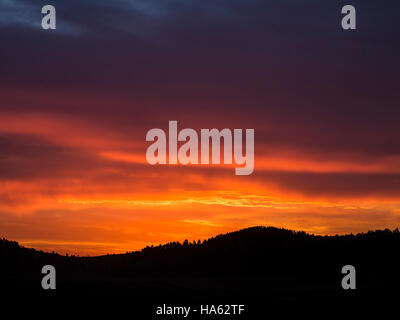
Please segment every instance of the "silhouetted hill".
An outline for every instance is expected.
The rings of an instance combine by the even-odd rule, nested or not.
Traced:
[[[395,253],[400,243],[400,233],[398,229],[392,231],[387,229],[367,232],[355,235],[318,236],[290,230],[258,226],[217,236],[201,242],[173,242],[162,245],[147,247],[139,251],[95,257],[62,256],[56,253],[48,253],[20,246],[17,242],[4,239],[0,240],[0,248],[1,268],[16,270],[21,268],[25,269],[29,265],[41,265],[45,262],[52,263],[57,263],[69,268],[88,268],[103,272],[121,273],[142,272],[146,273],[157,272],[168,273],[173,272],[190,273],[194,271],[212,273],[236,271],[241,268],[241,271],[261,272],[279,265],[280,270],[289,268],[293,263],[299,266],[313,262],[319,264],[327,261],[338,262],[347,258],[348,263],[369,260],[373,264],[380,263],[396,257]],[[257,264],[251,264],[252,260],[257,260]]]
[[[321,236],[270,227],[254,227],[214,237],[202,242],[175,242],[145,248],[140,251],[94,257],[68,257],[21,247],[18,242],[0,240],[0,283],[3,289],[18,291],[41,292],[41,267],[46,264],[55,265],[57,272],[57,294],[81,294],[108,300],[134,299],[143,306],[165,301],[192,302],[207,298],[211,303],[237,302],[253,304],[258,300],[255,310],[267,301],[269,305],[282,306],[289,302],[303,305],[309,298],[321,302],[346,303],[350,294],[351,303],[364,303],[398,291],[400,263],[398,256],[400,241],[400,231],[380,230],[355,235]],[[355,266],[357,273],[357,290],[351,294],[341,288],[342,267],[349,264]]]

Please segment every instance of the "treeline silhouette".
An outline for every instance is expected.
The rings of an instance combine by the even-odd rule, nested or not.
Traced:
[[[196,241],[172,242],[157,246],[148,246],[139,251],[129,252],[125,254],[112,254],[96,257],[62,256],[56,253],[48,253],[22,247],[17,242],[4,239],[0,241],[0,256],[2,270],[16,271],[20,270],[28,271],[29,266],[41,266],[45,263],[50,264],[56,264],[63,269],[79,270],[116,275],[135,275],[139,272],[143,274],[202,274],[213,275],[232,273],[242,273],[261,274],[272,271],[282,274],[317,274],[321,267],[328,268],[337,268],[344,264],[366,264],[362,271],[373,271],[375,266],[384,265],[391,269],[390,265],[397,266],[397,259],[400,240],[400,233],[398,229],[392,231],[388,229],[367,232],[354,235],[319,236],[290,230],[259,226],[221,235],[202,241]]]
[[[172,242],[157,246],[149,246],[139,251],[93,257],[62,256],[56,253],[48,253],[22,247],[16,241],[0,240],[0,283],[2,287],[11,290],[41,290],[40,283],[42,276],[40,270],[45,264],[55,265],[57,272],[57,292],[82,293],[119,300],[129,297],[138,301],[166,301],[167,297],[175,301],[196,300],[207,297],[214,301],[221,299],[236,299],[242,301],[266,303],[283,305],[288,301],[306,303],[307,299],[318,301],[341,301],[346,293],[341,287],[341,270],[344,265],[353,265],[357,272],[357,291],[353,294],[364,303],[364,298],[376,299],[377,295],[397,293],[400,283],[399,279],[400,261],[399,257],[400,233],[398,229],[370,231],[366,233],[330,236],[322,236],[278,228],[260,226],[220,235],[204,241],[196,241]]]

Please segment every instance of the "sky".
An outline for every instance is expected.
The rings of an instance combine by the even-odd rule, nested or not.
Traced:
[[[400,78],[400,36],[399,3],[395,1],[351,1],[357,11],[357,30],[344,31],[341,27],[341,9],[348,1],[168,0],[64,1],[0,0],[0,231],[0,236],[40,250],[82,255],[94,255],[125,252],[172,241],[207,239],[218,234],[256,225],[283,227],[318,234],[343,234],[398,227],[400,223]],[[250,176],[236,176],[232,167],[224,165],[177,165],[151,166],[146,161],[146,133],[153,128],[168,129],[168,120],[178,120],[178,128],[255,129],[255,170]],[[41,8],[47,4],[55,5],[57,15],[57,30],[43,30]]]

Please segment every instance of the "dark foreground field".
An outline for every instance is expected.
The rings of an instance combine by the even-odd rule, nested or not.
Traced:
[[[277,311],[281,316],[305,314],[310,317],[338,314],[355,315],[374,309],[386,310],[399,300],[400,270],[399,248],[400,242],[400,232],[387,230],[370,232],[364,234],[328,237],[310,235],[305,233],[273,228],[255,227],[216,237],[200,243],[172,243],[156,247],[146,248],[139,252],[88,258],[82,257],[67,257],[20,247],[16,242],[0,240],[0,282],[2,293],[2,310],[8,307],[16,314],[36,313],[46,318],[61,315],[80,318],[101,315],[107,318],[152,319],[185,319],[181,316],[164,316],[156,315],[157,306],[189,306],[200,310],[200,304],[245,304],[245,312],[241,315],[227,315],[211,316],[192,312],[187,318],[192,319],[265,319]],[[57,290],[43,290],[41,286],[41,268],[45,265],[53,265],[56,269]],[[356,269],[356,290],[343,290],[341,286],[342,277],[341,270],[344,265],[353,265]]]

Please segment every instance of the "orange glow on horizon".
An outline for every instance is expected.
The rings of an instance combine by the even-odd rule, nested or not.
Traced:
[[[24,245],[48,251],[84,255],[94,255],[138,250],[148,245],[177,241],[205,239],[218,234],[257,225],[282,227],[319,234],[353,233],[382,228],[397,228],[400,223],[400,206],[395,175],[400,173],[399,157],[384,155],[365,159],[350,151],[319,153],[309,152],[294,143],[290,147],[270,146],[268,142],[256,139],[262,132],[262,128],[255,131],[255,170],[251,176],[235,176],[232,165],[158,165],[152,166],[146,163],[145,152],[149,144],[145,140],[146,130],[151,129],[138,120],[132,125],[118,118],[114,123],[105,116],[92,119],[92,113],[83,117],[72,116],[67,112],[7,112],[0,115],[0,133],[4,140],[4,150],[1,158],[3,170],[0,186],[0,237],[19,241]],[[126,101],[101,100],[83,96],[62,100],[62,105],[107,104],[130,104]],[[46,93],[32,92],[33,97],[45,101]],[[179,122],[186,127],[201,126],[207,119],[200,123]],[[61,99],[62,93],[52,93],[51,97]],[[156,121],[166,124],[168,120],[163,118]],[[22,99],[21,104],[30,103],[29,99]],[[2,99],[7,100],[8,95],[2,92]]]

